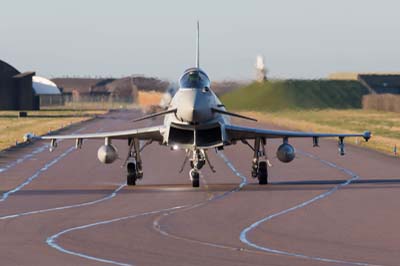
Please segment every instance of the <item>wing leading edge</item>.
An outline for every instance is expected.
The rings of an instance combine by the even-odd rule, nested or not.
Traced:
[[[304,132],[290,131],[270,130],[255,128],[238,126],[234,125],[225,125],[225,129],[230,140],[235,140],[254,139],[259,137],[262,138],[306,138],[311,137],[309,138],[316,137],[337,137],[341,138],[348,137],[363,137],[367,141],[371,138],[371,132],[367,131],[361,134],[346,134],[324,133]]]
[[[161,141],[163,140],[162,131],[165,126],[158,126],[154,127],[151,127],[135,129],[119,131],[108,132],[94,133],[83,134],[69,135],[51,135],[40,137],[43,139],[59,140],[64,139],[101,139],[105,138],[112,139],[128,139],[135,138],[141,140],[146,140]]]

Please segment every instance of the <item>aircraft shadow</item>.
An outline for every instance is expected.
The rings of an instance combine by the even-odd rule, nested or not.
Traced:
[[[338,185],[345,183],[348,180],[342,179],[333,179],[331,180],[310,180],[288,181],[284,181],[272,182],[265,186],[261,186],[255,183],[245,187],[243,190],[252,190],[279,191],[288,191],[292,190],[296,191],[303,190],[326,190]],[[362,179],[353,181],[347,186],[339,188],[345,190],[368,189],[373,189],[394,188],[399,189],[400,187],[400,179]]]
[[[199,188],[192,188],[191,184],[170,184],[148,185],[139,185],[130,187],[126,187],[118,192],[118,194],[124,194],[163,193],[181,193],[185,192],[192,193],[217,192],[224,193],[228,191],[232,191],[237,189],[238,185],[237,183],[225,183],[221,184],[208,184],[207,186],[203,185]],[[259,185],[254,180],[254,183],[250,183],[241,189],[241,191],[319,191],[317,190],[325,191],[346,181],[341,179],[335,180],[314,180],[292,181],[273,182],[267,185]],[[60,196],[75,195],[91,195],[105,196],[114,192],[115,188],[110,186],[110,188],[97,188],[95,187],[87,189],[64,189],[22,190],[13,196],[33,196],[56,195]],[[346,190],[356,190],[382,189],[386,188],[395,189],[400,189],[400,179],[369,179],[365,180],[356,180],[348,186],[340,188]],[[2,190],[0,194],[8,191]]]
[[[326,185],[324,184],[331,185],[335,185],[343,183],[347,181],[348,180],[340,179],[336,179],[332,180],[310,180],[294,181],[290,181],[272,182],[271,185]],[[400,184],[400,179],[358,179],[360,180],[355,180],[350,183],[353,184],[372,184],[391,183],[395,183]]]

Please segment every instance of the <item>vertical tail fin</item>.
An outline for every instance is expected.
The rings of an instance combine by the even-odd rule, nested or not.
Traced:
[[[199,50],[200,46],[199,48],[199,21],[197,21],[197,31],[196,46],[196,67],[198,68],[200,67],[199,60],[200,53]]]

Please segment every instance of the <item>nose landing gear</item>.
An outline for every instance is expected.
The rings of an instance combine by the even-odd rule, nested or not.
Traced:
[[[190,161],[191,168],[192,168],[189,173],[190,178],[192,182],[192,187],[194,187],[196,188],[200,186],[200,177],[199,170],[205,165],[206,161],[206,155],[204,150],[194,150],[193,153],[192,159]]]
[[[199,187],[200,185],[200,175],[199,170],[207,163],[209,166],[212,172],[216,172],[214,167],[211,163],[209,159],[207,154],[207,150],[201,149],[197,149],[191,150],[187,149],[186,151],[186,155],[183,163],[180,169],[179,174],[183,171],[187,161],[190,161],[190,165],[191,169],[189,172],[189,176],[191,181],[192,181],[192,187]]]
[[[192,187],[196,188],[200,186],[200,180],[199,176],[200,177],[199,173],[197,169],[193,168],[194,169],[191,169],[189,173],[191,181],[192,181]]]

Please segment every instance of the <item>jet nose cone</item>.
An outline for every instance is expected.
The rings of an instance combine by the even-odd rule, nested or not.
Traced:
[[[186,122],[197,123],[204,122],[211,119],[212,117],[211,107],[209,106],[209,102],[207,97],[198,93],[202,91],[198,92],[196,89],[195,91],[188,91],[179,103],[177,114],[178,118]]]
[[[197,109],[195,108],[197,107],[195,107],[192,112],[192,121],[197,122],[201,122],[202,118],[201,111]]]
[[[187,122],[191,122],[193,121],[194,113],[194,108],[187,107],[183,107],[178,108],[177,112],[177,116],[183,121]]]

